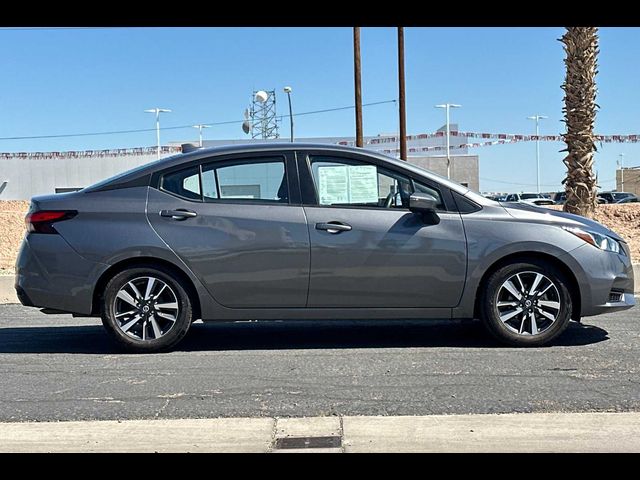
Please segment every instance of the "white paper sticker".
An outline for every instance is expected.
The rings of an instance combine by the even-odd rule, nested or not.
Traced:
[[[377,204],[378,200],[378,182],[377,167],[366,165],[362,166],[346,165],[339,166],[322,166],[318,167],[318,179],[319,201],[321,205],[344,204]]]
[[[345,204],[349,203],[348,192],[348,173],[347,166],[322,166],[318,168],[319,200],[320,205]]]
[[[378,181],[377,168],[371,165],[357,166],[349,165],[349,203],[355,204],[372,203],[377,204],[378,200]]]

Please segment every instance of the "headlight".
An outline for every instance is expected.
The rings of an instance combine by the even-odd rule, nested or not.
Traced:
[[[608,251],[625,255],[624,251],[621,247],[619,242],[613,238],[605,235],[575,227],[565,227],[561,227],[566,231],[580,238],[586,242],[602,250]]]

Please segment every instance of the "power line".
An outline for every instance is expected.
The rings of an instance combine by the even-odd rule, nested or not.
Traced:
[[[0,141],[5,140],[49,139],[54,138],[64,138],[107,135],[111,135],[148,132],[152,131],[156,131],[156,128],[146,128],[144,129],[137,129],[113,131],[94,132],[90,132],[67,134],[28,136],[0,137]],[[352,109],[356,106],[344,106],[326,109],[304,112],[294,114],[293,117]],[[219,122],[202,122],[203,124],[212,125],[222,125],[242,123],[244,120],[238,120]],[[174,130],[192,128],[193,124],[188,125],[161,127],[161,130]],[[375,102],[364,104],[362,106],[371,106],[392,103],[396,103],[395,99],[391,100]],[[280,118],[289,118],[289,115],[284,115]]]

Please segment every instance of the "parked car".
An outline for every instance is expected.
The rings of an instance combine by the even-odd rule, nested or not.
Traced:
[[[554,199],[554,204],[559,205],[564,205],[566,202],[566,192],[557,192],[554,194],[553,201]],[[598,204],[608,203],[606,201],[606,200],[598,196],[596,199]]]
[[[616,202],[617,204],[632,203],[636,203],[639,201],[638,200],[637,196],[633,195],[634,196],[629,196],[621,199]]]
[[[43,308],[44,313],[70,312],[77,316],[100,316],[107,331],[119,345],[131,351],[149,352],[174,348],[185,335],[194,320],[214,321],[294,319],[387,319],[480,318],[488,330],[503,343],[516,346],[538,346],[553,341],[572,319],[627,309],[634,305],[633,271],[626,242],[614,232],[592,220],[523,203],[500,203],[484,198],[461,185],[413,165],[360,149],[326,145],[282,143],[203,149],[155,161],[76,192],[33,197],[26,221],[28,228],[16,264],[16,292],[23,305]]]
[[[631,197],[635,197],[637,198],[635,194],[627,192],[602,192],[597,196],[605,200],[605,203],[619,203],[620,200]]]
[[[506,196],[505,202],[520,202],[527,203],[535,205],[550,205],[555,204],[553,200],[539,193],[514,193]]]

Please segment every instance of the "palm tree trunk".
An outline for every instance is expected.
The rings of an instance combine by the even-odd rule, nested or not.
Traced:
[[[565,93],[563,109],[567,131],[563,136],[567,148],[561,151],[569,152],[563,161],[567,167],[567,174],[564,180],[566,195],[564,211],[592,218],[596,207],[597,179],[593,172],[594,154],[596,148],[593,127],[598,106],[595,102],[597,92],[595,78],[597,73],[598,37],[597,27],[568,27],[560,41],[564,44],[566,72],[565,83],[561,86]]]

